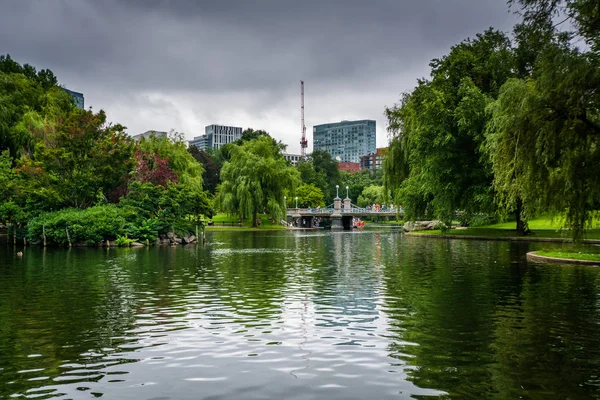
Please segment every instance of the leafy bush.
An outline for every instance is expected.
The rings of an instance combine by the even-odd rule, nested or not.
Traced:
[[[128,223],[125,228],[128,236],[135,238],[140,241],[144,241],[147,240],[151,242],[156,240],[158,238],[159,234],[157,227],[158,223],[156,219],[148,219],[140,221],[136,224]]]
[[[128,246],[132,243],[136,241],[135,239],[129,239],[126,234],[125,236],[118,235],[115,242],[117,246]]]
[[[42,240],[44,227],[48,243],[64,244],[68,242],[66,230],[68,229],[71,242],[83,242],[91,244],[115,238],[119,235],[125,235],[125,225],[132,216],[127,210],[110,204],[83,209],[66,209],[54,212],[44,213],[28,222],[28,238],[33,241]]]

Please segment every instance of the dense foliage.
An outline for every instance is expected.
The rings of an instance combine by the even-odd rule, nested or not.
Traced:
[[[252,217],[253,226],[256,226],[258,212],[264,212],[276,220],[280,220],[284,213],[284,193],[294,193],[300,182],[299,173],[295,168],[288,166],[282,155],[279,147],[270,137],[261,136],[240,145],[234,143],[230,148],[230,160],[225,163],[221,171],[221,183],[218,188],[220,204],[223,210],[231,214],[237,215],[241,218]]]
[[[33,241],[42,240],[44,229],[48,243],[67,244],[67,230],[72,243],[83,242],[90,244],[119,237],[155,241],[160,234],[174,231],[182,233],[193,230],[204,218],[212,215],[211,203],[202,186],[204,168],[187,150],[182,134],[172,133],[166,137],[154,136],[134,142],[122,125],[109,123],[104,112],[78,109],[69,94],[59,86],[55,75],[49,70],[38,71],[28,65],[21,66],[8,56],[0,56],[0,219],[11,225],[27,226],[27,236]]]
[[[306,184],[312,184],[321,190],[326,204],[331,204],[336,194],[336,190],[335,186],[341,184],[341,177],[337,161],[327,152],[323,150],[315,150],[305,160],[301,160],[297,166],[302,181]]]
[[[432,61],[431,78],[421,80],[412,92],[403,94],[400,103],[386,110],[393,139],[384,166],[384,186],[392,191],[395,203],[403,205],[408,219],[439,218],[448,224],[459,209],[466,224],[482,215],[514,213],[519,233],[528,234],[527,219],[541,212],[565,213],[567,227],[577,240],[600,207],[600,48],[599,3],[589,0],[510,0],[512,6],[520,6],[524,20],[515,27],[512,39],[500,32],[489,30],[453,47],[448,55]],[[558,24],[571,23],[573,31],[558,30]],[[577,47],[583,41],[587,46]]]
[[[298,202],[299,206],[303,208],[307,207],[310,208],[321,207],[325,206],[322,190],[312,184],[304,184],[299,186],[296,192],[298,198]]]

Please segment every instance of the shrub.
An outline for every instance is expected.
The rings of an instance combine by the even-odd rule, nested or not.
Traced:
[[[91,244],[113,239],[120,235],[125,235],[125,225],[132,216],[128,211],[115,205],[109,204],[83,209],[68,209],[52,212],[44,213],[28,222],[28,238],[33,241],[42,240],[44,227],[48,243],[64,244],[68,242],[66,229],[68,229],[71,242],[83,242]]]

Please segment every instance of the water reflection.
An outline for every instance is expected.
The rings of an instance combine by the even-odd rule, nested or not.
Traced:
[[[600,342],[599,278],[597,269],[529,266],[523,258],[530,246],[523,244],[437,240],[407,237],[388,231],[275,233],[221,232],[209,235],[207,246],[128,249],[50,249],[28,248],[20,259],[10,245],[0,249],[0,397],[49,398],[64,395],[71,398],[239,398],[420,398],[424,396],[459,398],[599,398]]]

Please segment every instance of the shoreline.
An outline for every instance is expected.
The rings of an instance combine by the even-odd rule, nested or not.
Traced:
[[[600,261],[588,260],[580,259],[564,258],[545,256],[537,254],[537,252],[528,252],[526,256],[528,262],[531,262],[541,264],[563,264],[582,265],[600,267]]]
[[[512,241],[535,242],[571,243],[572,243],[572,239],[560,238],[528,237],[509,236],[505,237],[480,236],[472,235],[463,235],[441,234],[434,234],[411,232],[405,232],[405,236],[423,237],[427,237],[439,239],[453,239],[476,240],[501,241]],[[600,244],[600,240],[596,239],[584,239],[582,242],[586,244]]]

